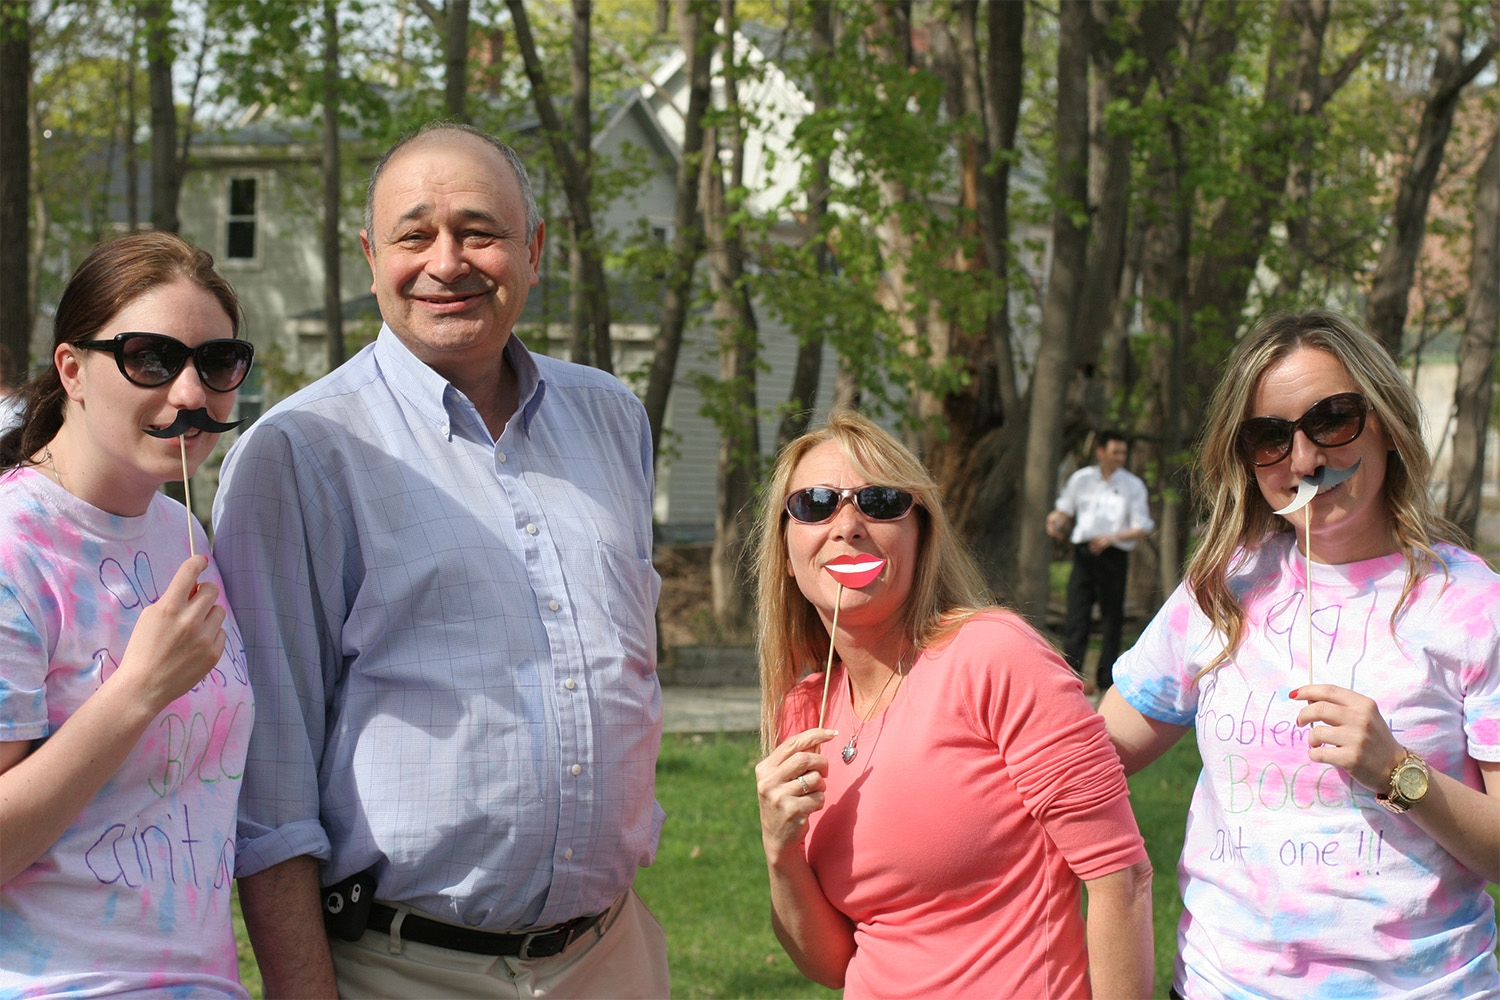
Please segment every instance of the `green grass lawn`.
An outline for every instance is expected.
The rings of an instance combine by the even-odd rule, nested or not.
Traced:
[[[655,865],[639,874],[636,888],[666,927],[674,998],[831,997],[837,994],[809,982],[796,969],[771,932],[766,869],[761,844],[753,769],[761,754],[752,733],[703,737],[668,734],[664,739],[658,770],[657,796],[667,814]]]
[[[666,928],[674,998],[824,998],[838,995],[805,980],[782,951],[770,928],[768,890],[760,841],[753,772],[760,751],[752,734],[693,736],[666,735],[658,767],[658,797],[668,815],[655,865],[640,872],[636,887]],[[1184,833],[1186,810],[1200,765],[1195,744],[1186,738],[1148,769],[1130,780],[1132,803],[1154,866],[1154,922],[1156,946],[1156,997],[1166,997],[1175,951],[1175,929],[1181,908],[1174,875]],[[253,997],[261,997],[261,983],[242,928],[237,922],[243,981]]]
[[[1195,742],[1189,735],[1148,768],[1129,779],[1132,805],[1153,866],[1153,919],[1156,965],[1154,997],[1167,997],[1176,949],[1175,930],[1182,908],[1177,885],[1176,868],[1184,837],[1187,810],[1201,765]]]
[[[769,901],[754,789],[753,767],[760,755],[753,735],[688,736],[667,734],[658,766],[658,797],[668,815],[654,867],[641,871],[636,886],[667,931],[674,998],[824,998],[838,995],[806,980],[787,958],[770,929]],[[1158,874],[1155,886],[1159,985],[1169,978],[1175,924],[1180,907],[1173,874],[1182,839],[1185,811],[1198,765],[1195,748],[1184,742],[1132,783],[1135,806]],[[238,925],[242,979],[254,998],[261,996],[261,984],[242,926]]]

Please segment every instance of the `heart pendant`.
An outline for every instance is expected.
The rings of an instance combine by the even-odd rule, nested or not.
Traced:
[[[841,753],[842,760],[847,764],[852,762],[855,758],[857,754],[855,742],[852,738],[850,743],[844,747]]]

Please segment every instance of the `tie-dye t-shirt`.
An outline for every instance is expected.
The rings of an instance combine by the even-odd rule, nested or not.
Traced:
[[[225,619],[225,654],[200,684],[168,706],[148,727],[132,753],[47,853],[0,889],[0,997],[133,995],[159,997],[246,997],[239,982],[230,908],[236,802],[253,712],[241,637],[232,616]],[[20,469],[0,479],[0,741],[36,741],[56,731],[117,667],[138,616],[162,592],[188,554],[186,510],[160,493],[142,517],[113,516],[74,497],[34,470]],[[202,528],[193,522],[198,552],[208,551]],[[212,564],[202,578],[223,587]]]
[[[1308,729],[1294,723],[1305,702],[1289,700],[1289,691],[1310,682],[1304,570],[1288,533],[1270,540],[1231,577],[1248,615],[1245,640],[1233,658],[1194,684],[1192,679],[1223,647],[1184,585],[1176,590],[1114,672],[1118,689],[1129,703],[1150,718],[1195,728],[1203,765],[1189,811],[1179,877],[1185,909],[1178,929],[1177,988],[1186,998],[1500,997],[1494,908],[1483,879],[1463,867],[1408,817],[1393,815],[1341,769],[1308,760]],[[1392,636],[1389,622],[1405,582],[1405,561],[1399,554],[1338,566],[1312,565],[1312,680],[1351,688],[1375,700],[1398,741],[1423,756],[1429,765],[1475,788],[1483,788],[1476,761],[1500,761],[1500,578],[1469,552],[1439,545],[1448,576],[1439,567],[1422,581]]]

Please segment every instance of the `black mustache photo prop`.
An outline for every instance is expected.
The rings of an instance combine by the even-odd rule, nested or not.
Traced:
[[[183,484],[189,523],[188,528],[188,539],[190,555],[196,555],[195,544],[192,532],[192,506],[185,440],[181,435],[190,428],[210,433],[221,433],[236,427],[245,421],[219,422],[210,417],[205,406],[192,410],[180,409],[177,416],[169,426],[159,429],[144,428],[144,433],[162,440],[178,436],[182,462]]]
[[[210,417],[205,406],[193,410],[181,409],[176,418],[169,426],[159,429],[145,429],[145,433],[158,438],[165,439],[181,435],[190,428],[210,433],[222,433],[238,426],[245,421],[219,422]]]

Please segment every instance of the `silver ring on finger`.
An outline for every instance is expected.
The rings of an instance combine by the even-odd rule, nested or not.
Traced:
[[[805,775],[798,775],[798,781],[800,782],[803,794],[806,795],[810,794],[810,790],[806,780]]]

